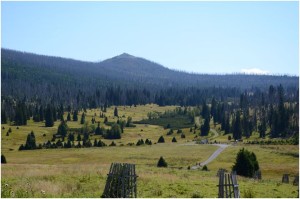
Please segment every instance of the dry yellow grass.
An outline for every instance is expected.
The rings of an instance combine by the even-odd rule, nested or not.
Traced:
[[[245,147],[256,154],[262,171],[263,181],[257,181],[239,176],[238,180],[242,197],[250,187],[255,197],[296,197],[298,187],[288,184],[281,184],[281,177],[283,173],[297,174],[299,165],[298,158],[292,155],[298,153],[298,146],[273,146],[239,145],[226,148],[214,161],[207,165],[210,171],[188,170],[187,167],[206,160],[218,147],[210,145],[185,145],[186,141],[190,141],[196,136],[187,129],[182,129],[187,137],[183,140],[175,131],[173,135],[166,136],[167,131],[160,126],[148,125],[138,125],[134,128],[126,128],[121,140],[114,140],[118,146],[114,147],[71,149],[57,149],[22,151],[18,151],[19,146],[25,143],[27,135],[32,129],[35,133],[38,144],[51,139],[57,128],[59,122],[56,122],[54,127],[50,128],[43,127],[43,123],[36,123],[29,121],[27,126],[22,126],[17,130],[15,126],[1,125],[6,128],[1,131],[2,151],[6,157],[8,164],[1,166],[1,175],[2,185],[7,183],[14,192],[14,197],[100,197],[104,189],[107,173],[112,162],[124,162],[136,164],[136,171],[138,175],[138,197],[190,197],[194,196],[211,197],[217,197],[217,189],[218,179],[216,175],[218,168],[225,168],[230,170],[235,160],[236,154],[241,147]],[[135,120],[140,120],[146,118],[149,111],[163,111],[172,109],[176,107],[159,107],[155,105],[132,107],[118,107],[120,116],[125,115],[124,119],[130,116]],[[125,146],[130,142],[136,143],[138,139],[150,138],[154,144],[162,134],[165,138],[166,143],[149,146]],[[103,119],[99,118],[100,110],[87,110],[86,121],[90,121],[96,112],[96,119],[103,125]],[[164,157],[169,165],[169,168],[157,168],[156,164],[160,156]],[[113,117],[113,106],[106,111],[110,122],[118,119]],[[80,121],[76,122],[68,122],[68,126],[72,128],[81,128]],[[6,133],[10,126],[13,132],[7,137]],[[173,136],[177,138],[177,143],[170,142]],[[227,136],[221,136],[215,139],[226,140]],[[108,144],[113,140],[102,140]],[[90,139],[98,138],[100,136],[94,136]]]

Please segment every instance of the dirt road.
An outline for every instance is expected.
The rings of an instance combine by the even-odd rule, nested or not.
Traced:
[[[197,169],[202,166],[206,165],[215,159],[223,150],[229,146],[230,145],[224,144],[214,144],[212,145],[219,146],[219,148],[205,161],[200,163],[200,165],[195,165],[190,168],[192,169]]]

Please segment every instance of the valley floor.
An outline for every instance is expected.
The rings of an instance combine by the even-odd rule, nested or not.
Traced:
[[[58,121],[53,128],[45,128],[42,123],[34,123],[30,121],[27,126],[16,127],[11,125],[12,132],[9,136],[5,134],[10,125],[2,125],[1,139],[2,143],[1,150],[6,157],[8,164],[1,164],[1,177],[2,197],[86,197],[101,197],[111,162],[129,163],[136,164],[138,197],[175,197],[187,198],[192,197],[218,197],[218,179],[216,175],[219,168],[223,168],[229,171],[234,163],[237,152],[243,147],[255,153],[259,162],[262,173],[262,181],[237,176],[242,198],[249,195],[249,191],[255,197],[280,198],[298,197],[298,186],[293,186],[292,181],[299,172],[299,146],[289,145],[248,145],[240,143],[226,147],[217,157],[207,164],[209,171],[202,171],[201,168],[189,171],[188,167],[207,160],[219,147],[211,144],[191,144],[195,134],[189,132],[189,128],[183,129],[187,137],[183,139],[178,135],[166,136],[166,130],[159,126],[138,124],[135,128],[126,128],[121,140],[115,140],[117,147],[86,148],[74,149],[48,149],[24,151],[18,151],[19,145],[25,143],[27,134],[32,130],[36,133],[37,144],[50,140],[57,129]],[[153,105],[119,108],[119,115],[132,116],[134,121],[138,121],[144,118],[149,110],[163,111],[175,107],[160,107]],[[126,146],[130,142],[136,143],[138,139],[150,138],[154,144],[162,134],[165,138],[166,143],[138,146]],[[162,155],[168,164],[167,168],[156,168],[157,161]],[[281,183],[281,178],[284,173],[290,174],[290,184]],[[213,133],[209,139],[223,142],[227,142],[223,137]],[[90,120],[96,110],[88,111],[87,120]],[[78,127],[80,123],[70,122],[68,127]],[[113,121],[113,107],[107,113]],[[173,144],[170,139],[175,136],[178,142]],[[109,144],[113,140],[101,140]],[[9,191],[13,191],[13,195],[8,195]]]

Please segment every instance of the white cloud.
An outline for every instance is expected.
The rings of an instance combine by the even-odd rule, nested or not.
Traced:
[[[241,73],[250,74],[263,75],[270,74],[270,71],[268,71],[256,68],[251,68],[249,69],[241,69]]]

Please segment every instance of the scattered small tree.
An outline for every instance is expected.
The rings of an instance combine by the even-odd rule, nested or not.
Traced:
[[[82,114],[80,123],[83,124],[85,123],[85,113],[83,112]]]
[[[67,119],[67,121],[71,121],[71,117],[70,112],[68,112]]]
[[[159,140],[158,138],[158,143],[164,143],[165,141],[163,136],[160,136]]]
[[[157,164],[157,167],[167,167],[167,163],[162,156],[161,156]]]
[[[78,121],[78,111],[76,109],[73,113],[73,121]]]
[[[103,135],[103,133],[100,127],[100,122],[98,122],[98,125],[95,131],[95,134],[98,135]]]
[[[61,137],[65,137],[67,134],[68,127],[65,121],[61,121],[61,122],[58,128],[57,133],[57,134],[63,136]]]
[[[114,112],[114,116],[117,117],[118,117],[118,111],[117,107],[115,107]]]
[[[172,142],[177,142],[177,141],[175,137],[173,137]]]
[[[204,171],[208,171],[208,168],[205,164],[202,169]]]

